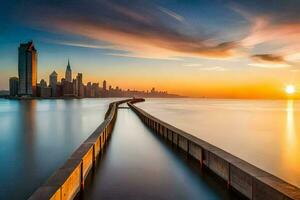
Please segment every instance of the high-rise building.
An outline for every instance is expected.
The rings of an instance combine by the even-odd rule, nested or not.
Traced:
[[[107,89],[107,83],[105,79],[103,82],[103,91],[106,91]]]
[[[37,74],[37,52],[32,41],[31,41],[27,43],[20,44],[18,51],[18,65],[19,85],[19,94],[22,95],[28,95],[35,96],[36,94]]]
[[[78,94],[78,88],[77,79],[73,79],[73,83],[72,81],[73,85],[73,90],[74,96],[76,96],[77,98]]]
[[[11,77],[9,80],[9,86],[10,92],[10,96],[16,96],[18,95],[19,79],[16,77]]]
[[[74,96],[73,87],[73,83],[65,80],[64,80],[61,82],[62,86],[62,95],[66,97],[69,97]]]
[[[99,83],[93,83],[92,86],[92,97],[99,97],[100,95]]]
[[[108,93],[107,90],[107,84],[106,80],[104,80],[102,86],[102,95],[100,96],[105,97],[107,97]]]
[[[78,96],[80,97],[84,97],[84,88],[82,76],[82,73],[78,73],[77,77],[76,80],[77,78],[78,90]]]
[[[57,95],[56,89],[57,85],[57,77],[58,73],[57,75],[56,71],[54,71],[50,74],[49,79],[49,85],[51,88],[51,95],[52,97],[56,97]]]
[[[47,98],[51,97],[51,87],[48,87],[43,84],[41,85],[42,84],[37,84],[37,96],[43,98]]]
[[[65,80],[69,82],[72,82],[72,72],[69,60],[68,59],[68,63],[65,74]]]
[[[51,97],[51,87],[49,87],[47,86],[47,82],[43,79],[42,78],[39,84],[37,84],[36,91],[36,96],[43,98],[47,98]]]
[[[40,84],[41,87],[47,87],[47,82],[43,79],[41,79]]]

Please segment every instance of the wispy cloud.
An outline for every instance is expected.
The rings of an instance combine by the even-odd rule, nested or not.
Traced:
[[[198,30],[196,35],[192,35],[185,33],[165,22],[163,15],[167,14],[173,18],[180,21],[185,19],[174,12],[162,7],[158,10],[156,5],[149,3],[140,3],[138,0],[131,4],[127,4],[121,1],[94,1],[87,4],[85,1],[81,0],[74,4],[61,8],[57,2],[45,1],[43,4],[33,3],[37,0],[33,0],[27,4],[25,8],[20,9],[20,15],[23,15],[22,11],[26,10],[28,23],[34,26],[45,30],[83,36],[90,39],[111,44],[121,50],[128,52],[130,56],[141,57],[173,59],[175,57],[198,57],[214,59],[225,59],[238,56],[240,52],[238,43],[234,41],[217,42],[211,35],[203,33],[207,31]],[[91,48],[97,48],[97,46],[90,45]],[[36,12],[27,12],[31,10]],[[89,45],[81,45],[87,47]]]
[[[120,49],[120,47],[113,45],[98,45],[83,43],[74,42],[62,41],[51,41],[51,43],[55,43],[56,44],[69,46],[85,48],[102,49],[121,50]]]
[[[166,57],[162,56],[162,57],[157,56],[153,57],[151,56],[147,56],[142,54],[138,55],[140,54],[123,53],[106,53],[105,55],[120,57],[137,58],[149,59],[162,60],[169,60],[176,61],[180,61],[184,60],[182,58],[174,57]]]
[[[284,68],[292,66],[290,65],[292,64],[288,63],[282,55],[270,54],[259,54],[255,55],[252,55],[251,58],[254,62],[255,63],[250,63],[249,66],[259,67],[264,68]]]
[[[247,64],[250,66],[264,68],[270,68],[268,69],[277,68],[285,68],[290,67],[290,65],[286,63],[249,63],[251,64]]]
[[[282,2],[281,9],[277,11],[276,3],[267,3],[266,1],[254,0],[252,5],[251,2],[248,6],[241,4],[237,4],[231,5],[231,9],[248,21],[250,27],[246,36],[240,41],[240,45],[247,48],[254,49],[258,47],[263,47],[266,49],[272,49],[270,54],[263,54],[255,56],[250,56],[251,59],[255,59],[258,64],[254,64],[255,66],[270,67],[275,65],[269,65],[270,63],[259,64],[262,62],[269,62],[278,63],[277,67],[285,67],[293,64],[288,62],[294,62],[300,60],[299,52],[300,48],[299,40],[300,36],[300,19],[299,21],[300,13],[300,1],[290,1]],[[254,5],[260,5],[260,9],[256,9]],[[287,12],[282,12],[282,9],[289,11]]]
[[[203,65],[199,63],[187,63],[182,65],[185,67],[200,67]]]
[[[204,67],[198,68],[199,70],[208,71],[226,71],[226,69],[222,67],[216,66],[214,67]]]
[[[168,15],[176,20],[180,22],[183,22],[184,21],[184,17],[166,8],[162,7],[158,7],[159,10]]]
[[[259,54],[255,55],[252,55],[251,58],[256,61],[260,62],[264,62],[279,63],[284,63],[286,62],[283,56],[279,55],[271,54]]]

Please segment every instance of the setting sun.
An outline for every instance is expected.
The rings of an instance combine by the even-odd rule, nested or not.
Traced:
[[[294,94],[295,92],[295,86],[293,85],[287,85],[285,89],[285,92],[288,94]]]

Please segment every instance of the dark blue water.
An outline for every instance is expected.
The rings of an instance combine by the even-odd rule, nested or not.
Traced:
[[[111,139],[94,172],[90,175],[86,184],[84,193],[79,196],[78,199],[180,199],[239,199],[226,189],[226,184],[212,176],[207,172],[200,171],[199,163],[194,160],[188,158],[184,155],[173,149],[149,130],[131,110],[123,109],[119,111],[116,123]]]
[[[112,99],[93,99],[71,100],[42,100],[20,101],[0,99],[0,199],[26,199],[58,168],[64,163],[71,154],[96,128],[103,120],[107,108]]]

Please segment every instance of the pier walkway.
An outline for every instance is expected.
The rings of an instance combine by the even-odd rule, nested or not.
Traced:
[[[155,135],[142,123],[133,111],[126,109],[118,110],[118,115],[112,135],[103,155],[101,159],[97,164],[94,172],[87,178],[84,191],[78,199],[160,199],[200,199],[231,199],[235,199],[233,195],[226,189],[226,184],[220,184],[216,179],[201,173],[198,162],[187,159],[186,155],[180,153],[166,145],[165,142]]]
[[[57,170],[30,198],[30,200],[44,200],[81,199],[242,199],[246,198],[253,199],[270,199],[274,200],[291,199],[300,200],[300,189],[236,157],[225,151],[156,118],[133,104],[145,100],[141,99],[129,99],[111,103],[105,117],[104,121],[91,135],[71,156],[62,167]],[[125,103],[131,108],[127,110]],[[117,108],[122,104],[122,109]]]

